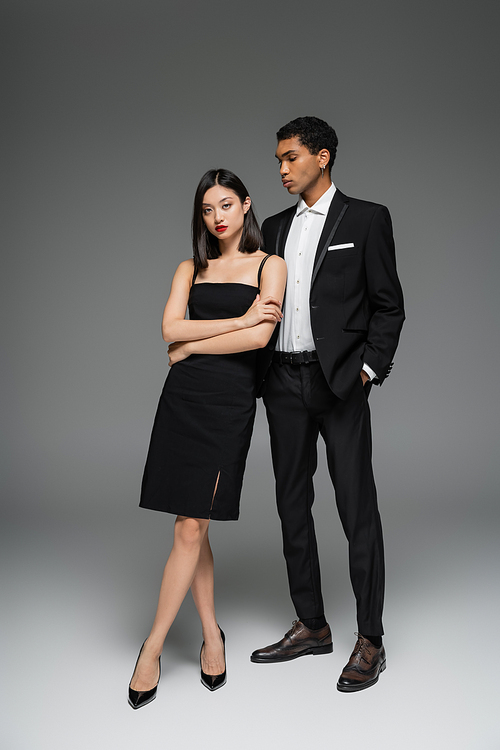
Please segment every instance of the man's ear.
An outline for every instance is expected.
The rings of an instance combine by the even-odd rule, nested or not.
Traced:
[[[330,153],[327,149],[324,149],[320,150],[317,156],[318,156],[318,163],[320,168],[327,168],[330,161]]]

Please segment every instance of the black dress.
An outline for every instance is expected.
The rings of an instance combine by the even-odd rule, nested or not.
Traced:
[[[236,520],[239,515],[240,494],[255,414],[256,368],[256,350],[225,355],[192,355],[172,366],[162,391],[155,419],[142,483],[140,507],[191,517],[219,520]],[[259,269],[257,286],[240,283],[192,283],[188,304],[190,319],[217,319],[239,317],[247,311],[259,290],[262,268],[269,255],[263,259]]]

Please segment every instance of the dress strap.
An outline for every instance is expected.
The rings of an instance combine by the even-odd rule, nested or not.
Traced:
[[[257,282],[257,286],[260,292],[260,286],[261,278],[263,267],[270,256],[271,258],[270,254],[267,254],[262,260],[259,267],[258,272]]]
[[[198,274],[198,269],[195,264],[191,285],[194,285],[196,278]]]

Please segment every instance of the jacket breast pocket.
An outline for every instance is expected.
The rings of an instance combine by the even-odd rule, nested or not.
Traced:
[[[355,254],[358,252],[358,248],[351,241],[350,243],[344,243],[333,245],[328,247],[328,255],[331,257],[343,256],[351,254]]]

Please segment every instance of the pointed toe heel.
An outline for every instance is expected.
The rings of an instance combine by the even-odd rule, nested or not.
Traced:
[[[152,702],[156,698],[157,690],[161,675],[161,654],[158,660],[159,672],[157,684],[152,689],[144,691],[137,691],[131,688],[130,685],[132,680],[130,681],[128,689],[128,703],[134,710],[138,709]],[[140,650],[134,670],[134,674],[144,646],[145,642],[144,642]]]
[[[203,650],[204,640],[200,652],[200,661],[201,683],[209,690],[213,692],[226,684],[227,678],[226,668],[222,673],[215,675],[209,675],[203,672],[201,665],[201,655]],[[226,665],[225,640],[225,635],[219,625],[219,628],[223,644],[224,652],[224,662]]]

